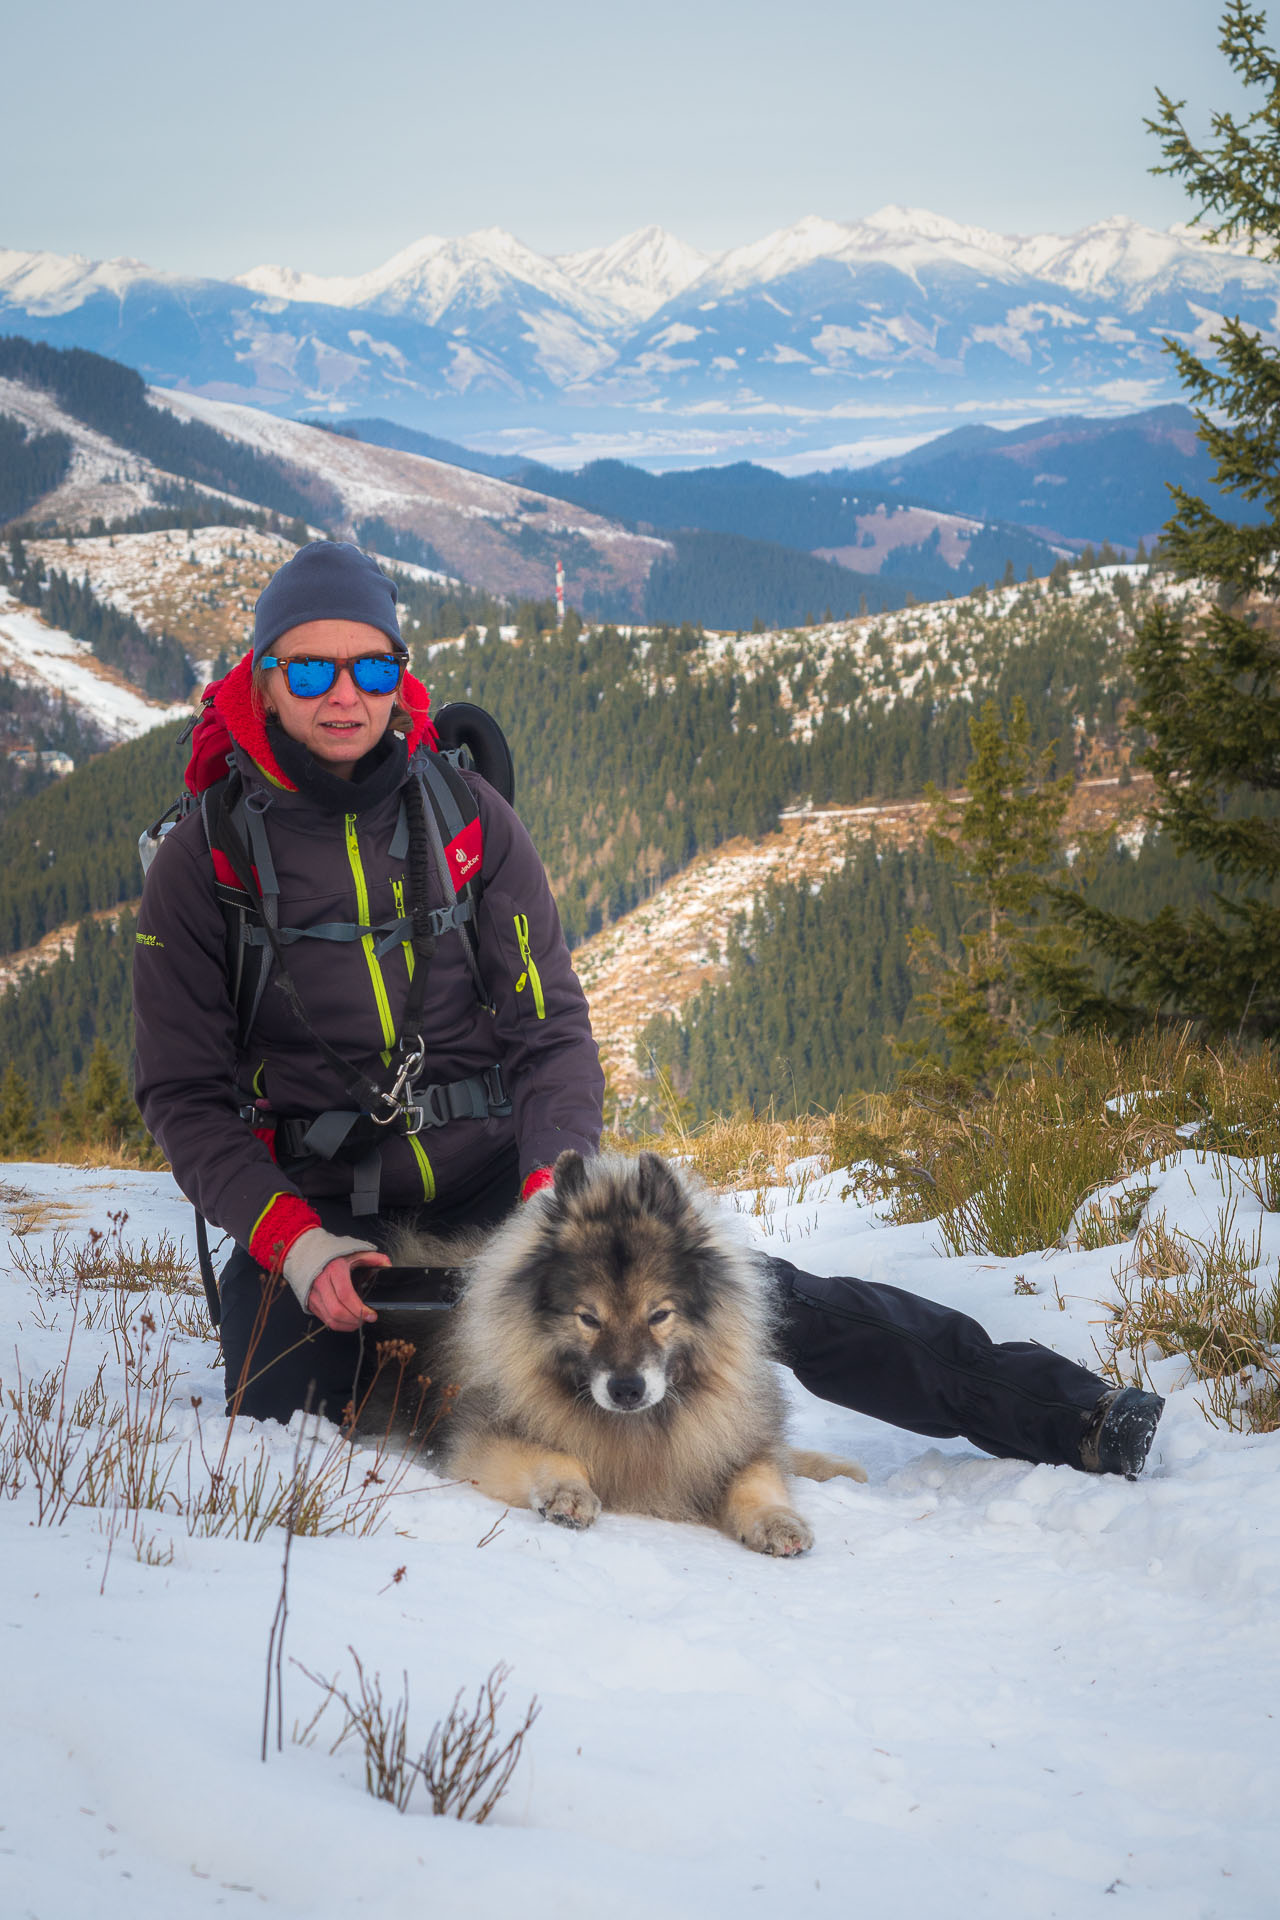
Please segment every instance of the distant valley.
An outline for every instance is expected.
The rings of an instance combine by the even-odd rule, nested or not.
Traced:
[[[1070,546],[1014,523],[930,505],[890,475],[870,488],[857,475],[790,478],[750,463],[660,476],[617,462],[595,462],[576,474],[524,461],[498,478],[464,447],[374,418],[332,428],[185,393],[147,388],[134,371],[99,355],[0,337],[0,436],[4,437],[8,518],[28,529],[140,533],[154,527],[231,521],[302,540],[309,529],[356,539],[397,564],[513,603],[551,594],[558,561],[565,569],[570,603],[586,616],[746,629],[873,612],[1050,571]],[[1175,477],[1186,477],[1187,462],[1166,438],[1151,459],[1172,458]]]

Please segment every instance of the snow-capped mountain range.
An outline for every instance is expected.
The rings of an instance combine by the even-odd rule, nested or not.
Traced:
[[[1124,410],[1177,396],[1177,379],[1161,343],[1169,335],[1202,347],[1224,312],[1270,331],[1280,326],[1280,267],[1237,246],[1213,246],[1187,228],[1158,232],[1116,215],[1070,235],[1004,236],[920,210],[890,207],[851,223],[814,217],[713,258],[652,226],[603,248],[547,258],[496,227],[456,239],[426,236],[367,274],[335,278],[267,264],[228,281],[167,274],[131,259],[107,261],[0,250],[0,329],[101,351],[135,365],[153,383],[288,413],[383,414],[409,425],[484,433],[505,426],[523,451],[541,435],[618,429],[642,419],[699,428],[703,439],[762,452],[858,432],[851,422],[923,432],[967,418],[1080,410]]]

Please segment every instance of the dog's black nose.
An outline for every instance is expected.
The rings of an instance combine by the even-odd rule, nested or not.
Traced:
[[[618,1374],[608,1377],[607,1388],[610,1399],[620,1409],[631,1410],[639,1406],[645,1396],[645,1383],[643,1375],[636,1373]]]

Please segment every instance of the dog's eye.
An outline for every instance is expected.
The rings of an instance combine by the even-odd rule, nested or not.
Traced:
[[[663,1307],[651,1313],[648,1322],[650,1326],[656,1326],[672,1318],[672,1309]]]
[[[575,1311],[577,1318],[584,1328],[592,1331],[599,1330],[601,1323],[597,1316],[585,1309],[579,1309]]]

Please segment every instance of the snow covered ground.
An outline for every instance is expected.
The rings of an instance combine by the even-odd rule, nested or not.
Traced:
[[[482,1829],[367,1798],[358,1752],[291,1744],[288,1728],[311,1717],[316,1689],[286,1664],[284,1753],[258,1759],[268,1638],[280,1586],[281,1532],[256,1544],[192,1537],[180,1516],[145,1513],[136,1553],[128,1514],[78,1508],[60,1526],[38,1526],[33,1490],[0,1501],[0,1913],[24,1920],[164,1920],[209,1912],[483,1916],[818,1916],[1148,1916],[1160,1920],[1271,1916],[1280,1910],[1280,1637],[1280,1435],[1236,1436],[1208,1425],[1176,1359],[1152,1369],[1169,1402],[1149,1470],[1138,1483],[984,1458],[962,1441],[932,1443],[794,1393],[794,1438],[862,1458],[871,1483],[799,1484],[818,1543],[797,1563],[762,1559],[708,1530],[611,1515],[575,1536],[417,1470],[380,1533],[294,1540],[286,1653],[316,1672],[355,1679],[349,1646],[392,1692],[409,1672],[417,1737],[500,1660],[509,1662],[508,1726],[535,1692],[543,1706],[508,1794]],[[841,1193],[841,1175],[739,1203],[745,1232],[801,1265],[906,1286],[975,1312],[998,1338],[1034,1338],[1088,1359],[1123,1247],[1006,1259],[941,1257],[932,1225],[893,1227]],[[32,1279],[65,1232],[64,1253],[123,1207],[126,1243],[187,1234],[190,1217],[167,1176],[13,1164],[0,1172],[9,1254],[0,1264],[0,1378],[12,1393],[61,1362],[72,1312],[68,1295]],[[1155,1173],[1148,1208],[1203,1239],[1224,1204],[1231,1168],[1187,1153]],[[180,1459],[199,1417],[210,1458],[222,1442],[212,1344],[176,1334],[182,1377],[172,1424]],[[121,1334],[107,1318],[75,1338],[70,1387],[122,1394]],[[1280,1255],[1280,1218],[1237,1187],[1235,1222],[1272,1278]],[[232,1437],[232,1464],[260,1448],[287,1472],[294,1437],[244,1423]],[[145,1296],[126,1297],[134,1338]]]
[[[89,644],[47,624],[39,615],[24,607],[7,588],[0,587],[0,668],[22,684],[65,696],[71,705],[84,711],[113,742],[135,738],[166,721],[189,716],[189,705],[169,705],[149,700],[96,658]]]

